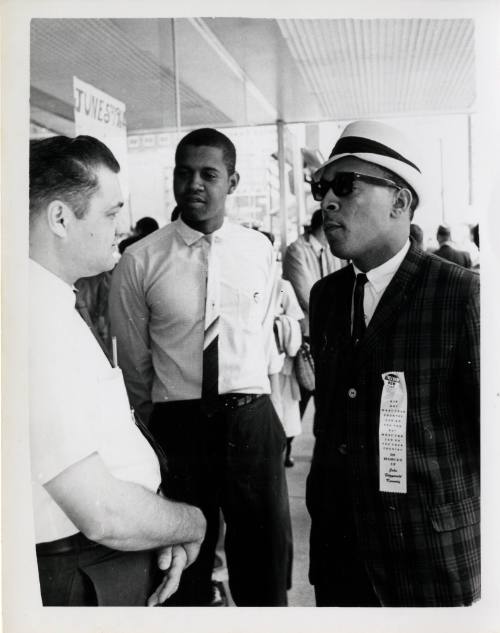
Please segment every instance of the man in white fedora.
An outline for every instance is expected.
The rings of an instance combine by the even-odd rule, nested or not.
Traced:
[[[326,236],[333,254],[352,263],[321,280],[312,288],[310,308],[311,343],[316,367],[317,440],[307,485],[307,505],[312,518],[310,572],[318,606],[467,606],[480,597],[479,465],[479,276],[417,248],[408,238],[413,212],[426,196],[420,161],[410,140],[397,129],[375,121],[356,121],[346,127],[327,161],[316,171],[312,188],[315,199],[321,202]]]

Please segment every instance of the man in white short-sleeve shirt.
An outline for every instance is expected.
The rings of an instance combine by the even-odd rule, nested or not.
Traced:
[[[161,470],[154,450],[133,420],[120,369],[111,365],[82,316],[75,308],[76,295],[73,285],[78,278],[94,275],[113,267],[116,244],[116,217],[123,204],[118,177],[119,165],[107,147],[93,137],[81,136],[74,139],[61,136],[30,143],[30,326],[29,330],[30,422],[31,465],[37,558],[43,606],[140,606],[161,604],[177,588],[182,570],[196,558],[205,530],[205,519],[196,507],[170,501],[158,494]]]

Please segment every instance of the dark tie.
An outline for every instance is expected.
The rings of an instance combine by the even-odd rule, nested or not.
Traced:
[[[323,278],[324,276],[323,259],[322,261],[323,248],[321,248],[319,252],[319,256],[318,257],[320,273],[320,278]]]
[[[219,372],[218,349],[219,321],[218,307],[215,303],[216,299],[218,279],[217,278],[217,264],[213,258],[213,234],[203,237],[208,241],[210,252],[208,257],[204,336],[203,345],[202,390],[201,396],[202,406],[205,412],[210,415],[217,409],[218,401],[218,386]]]
[[[93,323],[89,312],[86,304],[83,299],[78,296],[77,293],[75,307],[91,331],[106,356],[112,365],[113,364],[108,351],[96,328]]]
[[[353,317],[352,340],[354,345],[357,345],[365,333],[366,325],[364,315],[364,286],[368,280],[366,274],[361,273],[356,276],[356,280],[354,290],[354,304]]]
[[[149,443],[156,454],[159,462],[162,482],[165,486],[168,471],[166,454],[156,441],[143,421],[141,420],[136,412],[132,410],[134,415],[135,424]],[[107,349],[99,335],[92,321],[87,307],[83,299],[79,298],[77,293],[75,307],[78,312],[89,328],[102,349],[111,365],[113,366],[113,362]]]

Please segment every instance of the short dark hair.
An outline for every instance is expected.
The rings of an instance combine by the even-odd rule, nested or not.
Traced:
[[[96,169],[102,165],[117,174],[120,170],[119,163],[106,145],[94,137],[81,135],[74,138],[59,136],[30,141],[29,193],[30,201],[30,216],[34,215],[53,200],[59,199],[68,204],[77,218],[82,218],[87,211],[89,198],[97,189],[99,185]]]
[[[201,128],[192,131],[182,138],[177,146],[175,154],[175,162],[177,163],[180,152],[187,146],[193,146],[198,147],[202,146],[215,147],[221,149],[223,156],[223,160],[226,166],[229,175],[234,174],[236,167],[236,150],[234,145],[230,139],[225,135],[217,130],[212,128]]]
[[[159,228],[158,222],[155,219],[148,216],[145,216],[137,221],[135,227],[135,233],[145,236],[155,231]]]
[[[315,233],[318,229],[322,227],[323,223],[323,217],[321,208],[314,211],[311,217],[309,228],[309,229],[311,233]]]
[[[451,231],[449,227],[444,225],[439,225],[437,231],[436,236],[446,240],[448,240],[451,238]]]

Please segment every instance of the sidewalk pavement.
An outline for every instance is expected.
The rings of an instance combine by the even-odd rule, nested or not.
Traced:
[[[315,607],[314,591],[308,580],[310,518],[305,505],[305,489],[306,479],[309,472],[314,442],[312,430],[314,411],[314,405],[311,399],[305,412],[302,424],[302,434],[293,439],[292,450],[292,456],[295,462],[294,467],[286,469],[289,494],[294,546],[294,553],[292,587],[288,594],[289,606]]]

